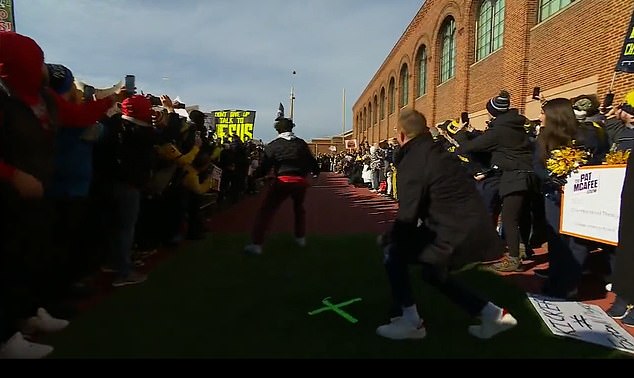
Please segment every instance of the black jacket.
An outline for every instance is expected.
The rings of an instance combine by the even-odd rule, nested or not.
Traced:
[[[615,146],[617,151],[622,151],[634,149],[634,129],[628,127],[621,121],[617,119],[611,119],[606,122],[604,128],[608,138],[608,143],[610,147]]]
[[[473,180],[464,175],[464,168],[444,150],[438,143],[434,143],[431,135],[425,134],[410,141],[403,146],[395,158],[398,170],[397,183],[399,198],[399,210],[390,237],[397,251],[402,251],[409,254],[413,253],[418,261],[454,269],[458,269],[469,263],[497,259],[503,254],[503,246],[495,231],[483,202],[475,187]],[[419,219],[423,221],[423,227],[417,227]]]
[[[480,136],[471,140],[468,139],[465,132],[457,133],[456,138],[460,144],[459,153],[467,155],[474,152],[491,152],[491,164],[497,166],[503,174],[500,180],[500,196],[504,197],[513,193],[531,190],[537,190],[536,180],[533,169],[533,155],[528,133],[525,128],[526,118],[518,113],[518,109],[511,109],[491,122],[487,131]]]
[[[627,300],[629,304],[634,303],[634,281],[632,278],[632,274],[634,267],[634,233],[630,230],[634,229],[634,154],[631,154],[628,160],[628,164],[621,196],[621,201],[619,225],[619,245],[616,254],[615,270],[613,274],[613,291],[620,297]]]
[[[35,177],[46,185],[52,177],[54,169],[55,141],[56,130],[55,121],[55,110],[52,99],[43,94],[51,119],[49,128],[45,128],[29,106],[18,100],[0,93],[0,160]]]
[[[166,142],[155,128],[137,126],[121,119],[120,115],[116,115],[104,121],[105,131],[100,143],[95,146],[94,155],[94,163],[96,174],[105,179],[123,182],[138,188],[143,188],[151,179],[158,164],[158,156],[154,147]]]
[[[276,176],[306,176],[310,173],[317,175],[320,171],[319,164],[311,152],[307,144],[304,140],[295,137],[289,140],[280,137],[272,141],[265,147],[264,154],[261,165],[256,172],[255,176],[260,177],[265,175],[273,168],[275,172]]]

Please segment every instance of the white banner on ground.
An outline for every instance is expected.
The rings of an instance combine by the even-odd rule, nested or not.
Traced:
[[[543,321],[554,335],[571,338],[586,342],[600,345],[628,353],[634,354],[634,338],[613,319],[608,316],[600,307],[579,302],[570,302],[544,297],[538,295],[528,294],[529,300]]]
[[[609,166],[593,166],[583,167],[576,173],[572,174],[564,188],[564,195],[562,195],[560,233],[611,245],[618,245],[618,239],[621,193],[625,175],[626,166]]]

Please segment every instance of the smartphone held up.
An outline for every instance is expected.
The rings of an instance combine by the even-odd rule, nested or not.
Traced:
[[[135,94],[136,85],[135,82],[135,75],[126,75],[125,80],[125,88],[128,95],[131,96]]]

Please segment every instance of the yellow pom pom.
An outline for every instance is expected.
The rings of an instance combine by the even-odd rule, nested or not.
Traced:
[[[625,102],[631,106],[634,106],[634,91],[633,91],[629,93],[628,93],[625,98]]]

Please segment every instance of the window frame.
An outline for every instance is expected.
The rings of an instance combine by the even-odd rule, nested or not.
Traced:
[[[395,94],[396,90],[396,82],[394,77],[391,77],[389,82],[388,89],[388,115],[393,115],[396,109],[395,102],[396,98]]]
[[[417,72],[418,79],[417,84],[417,98],[421,97],[427,93],[427,60],[428,58],[427,53],[427,49],[426,45],[421,45],[418,51],[416,56]]]
[[[402,108],[409,104],[409,66],[405,62],[401,67],[399,75],[400,80],[399,81],[399,89],[400,93],[399,102],[399,106]]]
[[[505,0],[483,0],[478,11],[478,16],[476,22],[475,45],[475,52],[476,62],[483,60],[490,55],[501,49],[504,45],[505,19]],[[485,9],[487,9],[490,15],[486,20],[486,26],[484,26],[482,21]]]
[[[385,119],[386,111],[385,112],[386,94],[385,87],[382,87],[380,93],[380,115],[380,119],[381,121]]]
[[[573,4],[576,0],[540,0],[538,10],[538,24],[543,22],[551,18],[564,9],[568,7]],[[553,2],[558,2],[558,9],[554,11],[551,11]],[[547,6],[549,14],[544,18],[544,10]],[[561,5],[562,1],[568,1],[568,3],[564,5]],[[543,4],[546,3],[546,5]]]
[[[456,63],[457,41],[456,34],[457,28],[455,19],[451,16],[449,16],[444,21],[441,28],[441,39],[440,70],[440,85],[456,77]],[[447,62],[446,59],[450,59]]]

